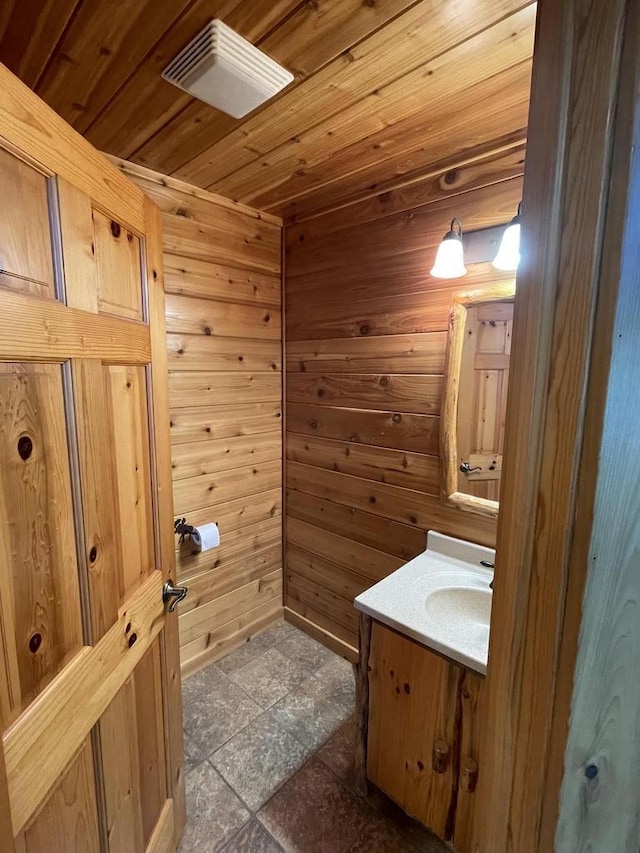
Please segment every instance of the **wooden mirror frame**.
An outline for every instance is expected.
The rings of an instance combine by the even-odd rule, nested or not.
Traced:
[[[449,318],[444,378],[443,403],[440,431],[440,444],[442,463],[442,498],[445,503],[461,509],[496,518],[499,510],[499,502],[458,491],[458,464],[457,427],[461,363],[465,338],[464,334],[468,309],[482,303],[493,302],[515,298],[515,279],[514,281],[498,283],[482,289],[455,294]]]

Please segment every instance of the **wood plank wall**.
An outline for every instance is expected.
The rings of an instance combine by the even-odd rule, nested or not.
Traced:
[[[179,605],[182,672],[191,672],[226,652],[282,617],[282,451],[281,220],[123,161],[110,158],[160,206],[163,218],[164,262],[170,391],[172,456],[175,515],[195,524],[217,521],[221,535],[221,547],[201,555],[194,555],[188,543],[177,549],[178,582],[189,587],[189,596]]]
[[[285,275],[287,391],[286,455],[287,479],[285,601],[287,618],[353,659],[357,651],[357,626],[353,597],[425,549],[428,528],[493,546],[495,539],[495,520],[444,506],[440,498],[439,424],[448,316],[453,294],[510,279],[487,265],[476,265],[463,280],[441,282],[428,275],[438,245],[453,216],[459,216],[469,230],[510,221],[522,194],[523,147],[455,173],[455,181],[442,180],[413,186],[409,197],[392,193],[285,228]]]

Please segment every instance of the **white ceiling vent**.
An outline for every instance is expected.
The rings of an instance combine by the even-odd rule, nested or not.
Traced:
[[[162,73],[162,78],[237,119],[242,117],[274,96],[294,79],[293,75],[221,21],[216,19],[211,21],[169,64]]]

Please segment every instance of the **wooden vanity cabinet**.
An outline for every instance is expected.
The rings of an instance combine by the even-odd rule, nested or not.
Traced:
[[[366,761],[367,777],[407,812],[445,840],[451,841],[460,853],[472,850],[475,792],[479,777],[478,761],[479,707],[483,678],[459,665],[452,663],[413,641],[373,620],[371,628],[368,661],[368,715]]]

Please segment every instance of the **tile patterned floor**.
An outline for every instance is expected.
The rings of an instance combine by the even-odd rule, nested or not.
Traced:
[[[364,800],[354,790],[353,753],[356,732],[353,718],[354,686],[351,665],[289,624],[274,627],[188,679],[183,684],[188,823],[180,849],[181,853],[358,853],[445,853],[450,849],[409,818],[377,791]]]

